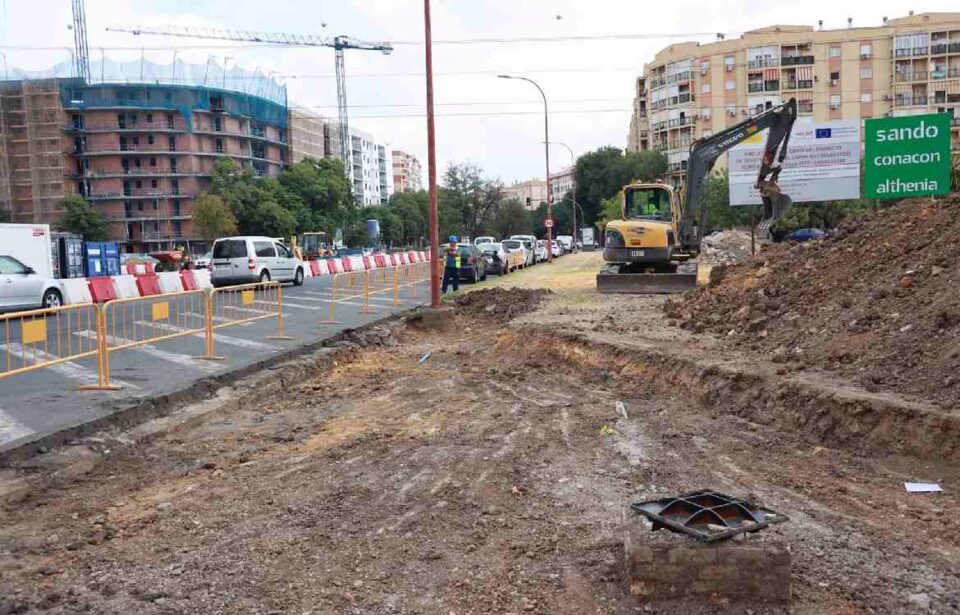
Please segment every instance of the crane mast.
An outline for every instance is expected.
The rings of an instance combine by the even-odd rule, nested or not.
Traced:
[[[116,26],[107,28],[108,31],[130,33],[136,35],[152,35],[246,42],[286,46],[323,47],[333,48],[335,52],[335,66],[340,144],[340,156],[346,174],[350,177],[350,140],[344,59],[344,51],[348,49],[379,51],[388,56],[393,50],[392,44],[386,42],[374,43],[357,40],[343,35],[331,38],[283,33],[268,33],[244,30],[169,25],[156,27],[146,26]],[[74,0],[75,5],[79,2],[82,6],[82,0]]]

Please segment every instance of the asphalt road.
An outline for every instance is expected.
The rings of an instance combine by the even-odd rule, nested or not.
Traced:
[[[224,356],[223,361],[207,361],[196,358],[205,353],[203,333],[185,336],[112,352],[110,356],[111,383],[122,387],[117,391],[81,391],[80,386],[98,383],[97,359],[90,357],[0,379],[0,451],[7,450],[75,425],[95,420],[130,406],[138,400],[176,391],[206,376],[226,373],[261,361],[286,351],[322,340],[348,328],[354,328],[419,304],[428,299],[428,283],[419,283],[415,298],[412,285],[400,290],[400,306],[394,305],[391,291],[372,295],[370,302],[371,315],[361,313],[362,302],[359,298],[336,303],[336,324],[321,323],[329,319],[331,277],[309,278],[302,287],[283,286],[284,333],[295,338],[291,340],[267,339],[277,333],[276,317],[218,328],[215,333],[215,354]],[[144,321],[153,322],[146,336],[155,336],[158,330],[173,333],[202,327],[202,307],[197,299],[191,306],[186,298],[169,304],[170,318],[157,321],[151,318],[149,305],[145,313],[129,305],[113,319],[120,324],[109,332],[112,345],[124,344],[124,340],[144,338]],[[48,319],[49,356],[67,356],[67,337],[74,353],[82,342],[90,347],[94,327],[86,321],[78,323],[74,313],[69,336],[65,332],[65,319],[60,320],[61,334],[56,336],[54,319]],[[8,336],[0,331],[0,369],[4,369],[6,360],[15,356],[15,366],[22,362],[18,329],[15,325]],[[256,314],[256,305],[242,307],[215,319],[215,325]],[[27,351],[27,364],[32,363],[32,355]]]

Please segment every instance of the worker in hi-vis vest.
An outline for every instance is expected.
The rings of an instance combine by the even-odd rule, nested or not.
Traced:
[[[457,244],[458,238],[454,235],[449,236],[449,244],[442,254],[442,258],[444,265],[444,269],[442,283],[442,293],[446,293],[448,285],[451,283],[455,292],[459,290],[459,272],[461,261],[460,251]]]

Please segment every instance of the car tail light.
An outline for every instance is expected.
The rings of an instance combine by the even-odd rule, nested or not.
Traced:
[[[251,258],[252,259],[248,259],[248,269],[252,271],[256,269],[256,260]]]

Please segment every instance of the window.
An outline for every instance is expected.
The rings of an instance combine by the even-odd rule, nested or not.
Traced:
[[[737,89],[736,88],[736,84],[735,80],[727,80],[725,83],[725,90],[729,91]]]
[[[135,188],[140,189],[142,188],[142,182],[139,180],[138,179],[135,183]]]
[[[672,221],[672,208],[669,194],[666,190],[658,189],[648,190],[629,190],[625,192],[626,208],[627,217],[633,219],[644,219],[666,221]]]
[[[166,115],[167,127],[169,129],[174,129],[174,118],[173,114],[169,113]]]
[[[828,58],[839,58],[841,54],[841,48],[838,46],[831,46],[828,50]]]
[[[152,202],[152,207],[154,211],[158,210],[158,200],[156,199],[155,198]]]
[[[137,206],[138,211],[143,211],[143,202],[139,202],[138,201]]]
[[[865,93],[861,93],[860,98],[861,103],[871,103],[872,101],[872,93],[870,92],[863,92]]]
[[[142,160],[139,158],[134,158],[134,166],[137,168],[141,168],[142,164]]]
[[[219,240],[214,245],[212,257],[216,259],[247,258],[248,254],[246,241],[240,239]],[[271,244],[267,243],[262,245],[270,246]]]
[[[154,144],[154,137],[151,133],[147,138],[149,146]]]
[[[156,179],[152,179],[154,180],[151,180],[151,188],[156,189],[158,186],[158,182]]]
[[[217,153],[221,153],[221,155],[224,151],[224,149],[223,140],[218,138],[215,142],[215,149]]]
[[[173,216],[180,216],[181,214],[181,200],[179,199],[174,199],[173,202]]]
[[[254,242],[254,246],[257,257],[275,257],[276,255],[274,244],[269,242]]]
[[[704,119],[709,119],[711,116],[711,108],[709,107],[705,107],[701,109],[701,117]]]
[[[733,72],[735,63],[735,58],[732,56],[726,56],[724,59],[725,72]]]
[[[284,258],[292,258],[293,256],[287,247],[282,244],[276,243],[275,246],[277,252],[277,256]]]
[[[704,60],[700,62],[700,69],[701,75],[705,75],[708,73],[710,66],[710,61],[708,60]]]
[[[172,136],[171,135],[168,139],[169,151],[176,151],[176,137]]]
[[[118,128],[123,129],[127,128],[126,127],[126,119],[124,114],[119,112],[117,116]]]
[[[704,83],[702,84],[701,85],[701,93],[705,94],[711,92],[711,85],[708,83]]]
[[[830,75],[830,86],[834,86],[838,85],[840,78],[840,73],[841,72],[837,71],[835,72],[831,72]]]
[[[173,226],[173,233],[175,237],[182,237],[182,224],[180,220],[175,220],[172,222]]]
[[[151,157],[149,160],[149,165],[152,167],[156,167],[157,165],[157,161],[156,157]]]
[[[131,115],[130,113],[130,123],[134,125],[138,122],[137,121],[138,117],[136,113],[132,113]]]
[[[152,113],[147,113],[146,116],[146,122],[151,123],[152,123],[153,119]]]
[[[170,170],[173,174],[177,172],[177,159],[173,157],[172,156],[169,160],[170,164]]]
[[[860,55],[861,59],[869,59],[872,55],[872,44],[861,44],[860,51]]]
[[[214,117],[213,123],[214,131],[218,132],[222,132],[223,130],[222,118],[218,117]]]
[[[139,137],[137,136],[133,136],[131,140],[132,144],[135,146],[139,145]]]
[[[873,79],[873,73],[872,68],[861,68],[860,73],[860,79]]]
[[[840,109],[841,103],[841,99],[840,95],[831,95],[830,100],[830,110],[836,110]]]
[[[172,179],[171,182],[171,190],[172,194],[176,195],[180,195],[179,180],[177,179]]]
[[[734,104],[730,104],[726,105],[726,111],[729,116],[735,116],[736,114],[736,105]]]
[[[27,268],[21,262],[10,256],[0,256],[0,274],[7,275],[21,275],[26,273]]]

